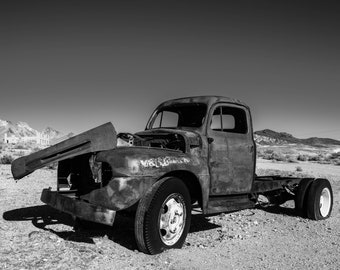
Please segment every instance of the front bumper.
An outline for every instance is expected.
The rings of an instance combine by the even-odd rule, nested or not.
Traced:
[[[112,210],[99,206],[94,205],[82,200],[76,199],[74,193],[57,191],[51,191],[51,189],[43,189],[41,196],[41,201],[47,204],[56,209],[82,219],[94,222],[108,225],[112,225],[115,219],[116,211]]]

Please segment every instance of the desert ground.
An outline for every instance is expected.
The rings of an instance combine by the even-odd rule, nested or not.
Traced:
[[[256,174],[313,175],[317,177],[325,177],[330,180],[333,188],[334,198],[333,212],[329,219],[322,221],[313,221],[296,216],[293,202],[289,202],[279,207],[263,206],[252,209],[209,217],[194,215],[186,242],[182,249],[170,250],[158,255],[148,255],[138,252],[134,239],[133,216],[119,214],[113,227],[98,225],[74,230],[72,216],[56,211],[40,202],[40,194],[42,189],[50,186],[54,188],[56,184],[56,170],[48,169],[41,169],[17,182],[13,180],[10,170],[10,165],[0,165],[0,269],[340,269],[340,166],[313,163],[309,162],[289,163],[259,160]]]

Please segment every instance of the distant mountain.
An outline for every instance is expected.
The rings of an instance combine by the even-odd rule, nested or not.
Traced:
[[[50,135],[49,136],[50,140],[50,144],[52,145],[58,143],[71,137],[75,135],[73,133],[69,133],[65,135],[65,134],[50,127],[46,127],[42,132],[44,134]]]
[[[0,136],[4,136],[5,132],[6,133],[9,135],[15,135],[19,137],[32,137],[37,135],[38,133],[39,132],[30,127],[27,123],[23,122],[19,122],[16,124],[15,124],[10,121],[4,120],[0,120]]]
[[[285,132],[277,132],[269,129],[265,129],[263,130],[254,132],[254,138],[257,144],[264,145],[269,145],[296,144],[301,144],[314,146],[329,145],[340,145],[340,141],[332,139],[326,138],[320,138],[314,137],[305,139],[301,139],[297,138],[290,134]]]
[[[51,127],[47,127],[41,132],[44,134],[46,134],[50,136],[50,138],[54,138],[58,137],[58,138],[63,136],[64,134],[61,132],[56,130]]]
[[[0,120],[0,141],[3,142],[6,134],[7,137],[11,137],[12,138],[14,137],[18,139],[18,141],[22,141],[24,142],[29,140],[29,138],[45,138],[47,134],[49,139],[50,140],[50,144],[53,144],[53,141],[65,136],[66,135],[50,127],[47,127],[41,132],[30,127],[28,123],[24,122],[13,123],[12,121],[4,120]],[[37,142],[42,140],[40,140],[36,139]]]

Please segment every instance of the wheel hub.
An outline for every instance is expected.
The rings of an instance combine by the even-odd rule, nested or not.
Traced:
[[[182,198],[179,194],[172,194],[165,200],[162,206],[159,219],[160,237],[164,244],[169,245],[169,246],[175,244],[179,239],[183,233],[186,215],[185,210],[185,205]]]
[[[326,217],[329,213],[331,205],[331,197],[330,190],[328,188],[324,188],[321,193],[320,198],[319,206],[320,212],[320,214],[324,217]]]

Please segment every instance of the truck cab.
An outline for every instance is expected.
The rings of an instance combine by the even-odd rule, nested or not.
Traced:
[[[150,135],[172,133],[183,135],[183,140],[178,139],[163,145],[164,148],[174,148],[187,153],[190,160],[197,160],[197,167],[194,171],[191,167],[187,172],[195,172],[195,176],[199,181],[203,193],[202,210],[204,214],[221,212],[233,208],[230,201],[223,210],[223,205],[214,206],[219,198],[230,195],[238,196],[236,203],[242,202],[246,208],[252,203],[247,199],[252,188],[255,172],[256,147],[253,137],[253,130],[250,110],[247,105],[238,100],[224,97],[212,96],[200,96],[170,100],[159,105],[150,118],[144,132],[138,132],[137,135],[146,138]],[[184,145],[189,146],[185,149]],[[158,146],[153,144],[149,145]]]

